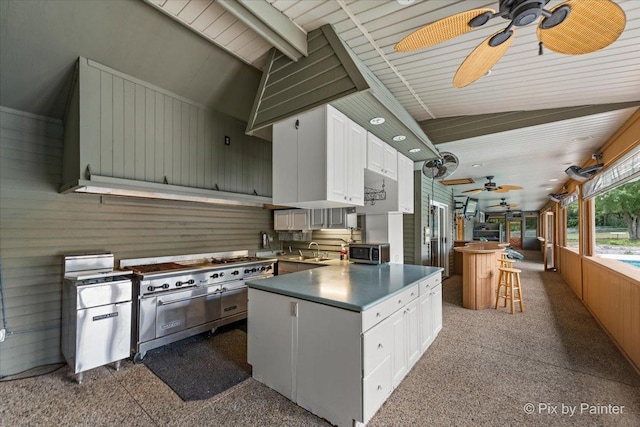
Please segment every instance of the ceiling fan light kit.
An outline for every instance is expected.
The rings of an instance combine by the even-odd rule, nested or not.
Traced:
[[[486,74],[506,52],[514,38],[515,32],[513,28],[529,25],[538,20],[537,35],[539,42],[539,55],[543,50],[543,45],[555,52],[570,55],[587,54],[601,49],[616,41],[624,29],[626,22],[624,11],[613,0],[569,0],[549,10],[543,9],[550,0],[500,0],[498,14],[493,9],[483,8],[470,10],[449,16],[429,24],[413,32],[396,44],[395,48],[396,52],[406,52],[429,47],[464,34],[484,25],[493,18],[500,17],[510,21],[506,28],[494,34],[485,40],[470,53],[457,70],[453,82],[454,87],[461,88],[474,82]]]

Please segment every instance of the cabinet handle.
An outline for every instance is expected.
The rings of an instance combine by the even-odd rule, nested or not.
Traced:
[[[382,343],[379,343],[378,346],[379,349],[382,349],[383,347]]]
[[[382,386],[380,385],[378,385],[377,390],[380,391],[382,390]]]
[[[297,119],[295,123],[295,129],[299,129],[299,120]]]
[[[347,196],[344,196],[344,200],[347,200]]]
[[[381,313],[379,312],[377,312],[376,315],[376,317],[381,317]]]
[[[398,303],[401,304],[402,304],[402,300],[398,300]]]
[[[412,291],[411,296],[415,296],[415,295]]]

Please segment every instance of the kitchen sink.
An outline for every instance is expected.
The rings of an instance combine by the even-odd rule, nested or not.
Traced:
[[[284,256],[284,259],[290,260],[303,261],[320,262],[330,260],[330,258],[326,258],[309,256],[301,256],[297,255],[295,256]]]

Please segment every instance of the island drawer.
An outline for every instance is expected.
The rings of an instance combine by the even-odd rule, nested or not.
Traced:
[[[419,291],[420,295],[425,295],[429,293],[430,293],[431,289],[442,281],[440,272],[420,282],[419,287]]]
[[[398,310],[417,297],[419,292],[418,285],[412,285],[407,289],[396,295],[367,310],[362,313],[363,331],[367,331],[368,330]]]
[[[368,331],[363,335],[363,378],[368,375],[387,357],[391,354],[393,343],[393,326],[391,322],[387,321],[383,321]]]
[[[363,379],[363,418],[365,423],[370,420],[391,393],[392,391],[392,369],[391,358],[389,355],[373,372]]]

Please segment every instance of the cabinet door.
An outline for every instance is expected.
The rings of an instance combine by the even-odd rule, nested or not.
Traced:
[[[282,210],[278,211],[274,211],[274,230],[288,230],[290,227],[290,210]]]
[[[431,300],[432,302],[432,296],[430,292],[421,296],[419,300],[420,333],[420,350],[423,354],[433,341],[433,327],[432,323],[433,317]]]
[[[384,152],[383,153],[384,158],[383,163],[383,174],[391,179],[396,180],[398,179],[398,160],[397,156],[398,154],[396,149],[385,143],[383,143]]]
[[[394,388],[398,386],[406,374],[407,372],[407,356],[406,327],[404,309],[400,309],[389,318],[392,325],[393,333],[392,369],[392,380]]]
[[[346,210],[343,208],[331,208],[327,210],[327,218],[328,216],[327,225],[328,228],[333,228],[344,229],[346,226]]]
[[[310,214],[309,229],[316,230],[320,229],[325,228],[326,218],[326,214],[325,216],[326,210],[324,209],[311,209]]]
[[[309,211],[305,209],[296,209],[291,211],[291,229],[296,230],[304,230],[309,229]]]
[[[384,148],[386,144],[380,139],[371,133],[367,133],[367,169],[380,174],[384,174]]]
[[[431,303],[432,315],[432,319],[433,339],[437,335],[442,328],[442,284],[440,283],[432,288]]]
[[[367,135],[366,130],[354,122],[349,120],[347,140],[348,141],[347,152],[347,171],[348,185],[347,192],[349,203],[353,205],[364,206],[364,174],[366,151],[366,141]]]
[[[328,106],[327,109],[327,200],[348,203],[347,185],[347,143],[346,138],[347,134],[348,118],[338,110]]]
[[[298,189],[298,134],[297,117],[293,117],[273,124],[273,137],[272,148],[273,152],[272,161],[272,165],[273,199],[274,203],[289,203],[297,201]]]
[[[247,360],[252,366],[252,374],[255,379],[272,388],[295,403],[295,372],[292,368],[297,357],[297,347],[293,339],[298,336],[297,317],[292,312],[292,303],[296,303],[295,299],[255,289],[249,288],[248,293],[248,309],[251,315],[247,325]]]
[[[399,211],[405,213],[414,213],[413,204],[413,190],[414,186],[413,177],[413,161],[407,157],[399,153],[397,154],[398,162],[398,197]]]
[[[413,365],[417,362],[421,355],[420,322],[418,306],[418,300],[414,300],[406,306],[405,312],[405,316],[407,340],[407,370],[410,370]]]

